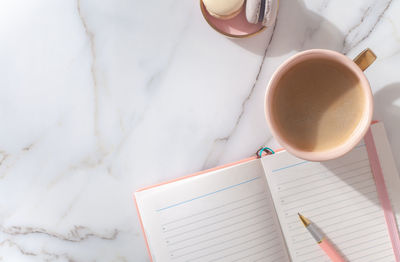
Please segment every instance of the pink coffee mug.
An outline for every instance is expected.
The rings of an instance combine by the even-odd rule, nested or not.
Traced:
[[[323,161],[339,157],[347,153],[359,143],[366,133],[371,123],[373,111],[373,99],[371,89],[368,80],[363,72],[376,58],[375,54],[369,49],[365,50],[356,57],[354,61],[342,54],[334,51],[321,49],[313,49],[298,53],[287,60],[281,65],[278,68],[272,76],[267,88],[265,100],[265,109],[266,119],[272,133],[276,139],[287,151],[300,158],[312,161]],[[325,150],[316,151],[303,149],[289,142],[289,140],[278,128],[276,117],[271,113],[276,99],[274,99],[275,92],[280,86],[280,81],[287,72],[295,66],[306,61],[320,59],[340,64],[344,68],[352,73],[358,80],[363,93],[364,105],[362,111],[362,115],[350,136],[343,142]]]

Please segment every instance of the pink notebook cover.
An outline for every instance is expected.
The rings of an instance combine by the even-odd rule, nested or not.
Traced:
[[[395,257],[396,257],[396,262],[400,262],[400,240],[395,217],[389,198],[378,156],[371,130],[369,130],[364,138],[366,145],[371,168],[375,181],[378,195],[384,214],[388,230],[390,236]],[[139,189],[135,192],[139,192],[189,178],[197,176],[221,169],[233,166],[253,160],[257,158],[257,156],[253,156],[248,158],[213,168],[201,171],[185,176],[181,177],[161,183]],[[151,261],[153,261],[148,242],[143,225],[143,223],[135,196],[134,195],[134,200],[145,242],[149,256]],[[281,149],[275,150],[276,153],[284,150],[282,147]],[[377,121],[373,121],[372,124],[378,123]]]

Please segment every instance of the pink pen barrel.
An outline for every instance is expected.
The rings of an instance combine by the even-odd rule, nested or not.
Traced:
[[[328,256],[333,262],[345,262],[345,261],[330,242],[326,239],[321,231],[309,220],[305,217],[299,213],[298,212],[299,217],[303,224],[310,233],[315,240],[319,245],[321,248]]]
[[[345,262],[345,261],[339,254],[334,247],[327,239],[323,239],[319,244],[319,245],[329,257],[333,262]]]

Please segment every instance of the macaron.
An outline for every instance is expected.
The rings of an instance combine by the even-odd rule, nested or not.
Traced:
[[[274,22],[276,18],[277,14],[278,6],[278,0],[247,0],[246,3],[246,17],[249,23],[251,23],[255,24],[260,23],[265,26],[271,26]]]
[[[204,5],[208,12],[213,16],[220,19],[229,19],[234,17],[240,13],[242,6],[243,8],[244,2],[246,0],[203,0]]]

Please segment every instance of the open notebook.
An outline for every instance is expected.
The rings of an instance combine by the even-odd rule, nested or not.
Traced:
[[[139,190],[135,194],[135,200],[152,261],[169,261],[173,262],[196,261],[330,261],[297,218],[297,211],[308,217],[325,232],[332,242],[348,261],[396,261],[396,246],[398,242],[397,222],[391,224],[388,214],[400,221],[400,178],[397,172],[383,125],[379,123],[371,126],[369,142],[365,140],[344,157],[321,163],[301,160],[284,151],[258,159],[254,158],[245,160],[220,168]],[[372,172],[371,149],[376,153],[383,174],[384,180],[376,179],[377,172]],[[384,199],[381,195],[387,191],[391,202],[383,211]]]

